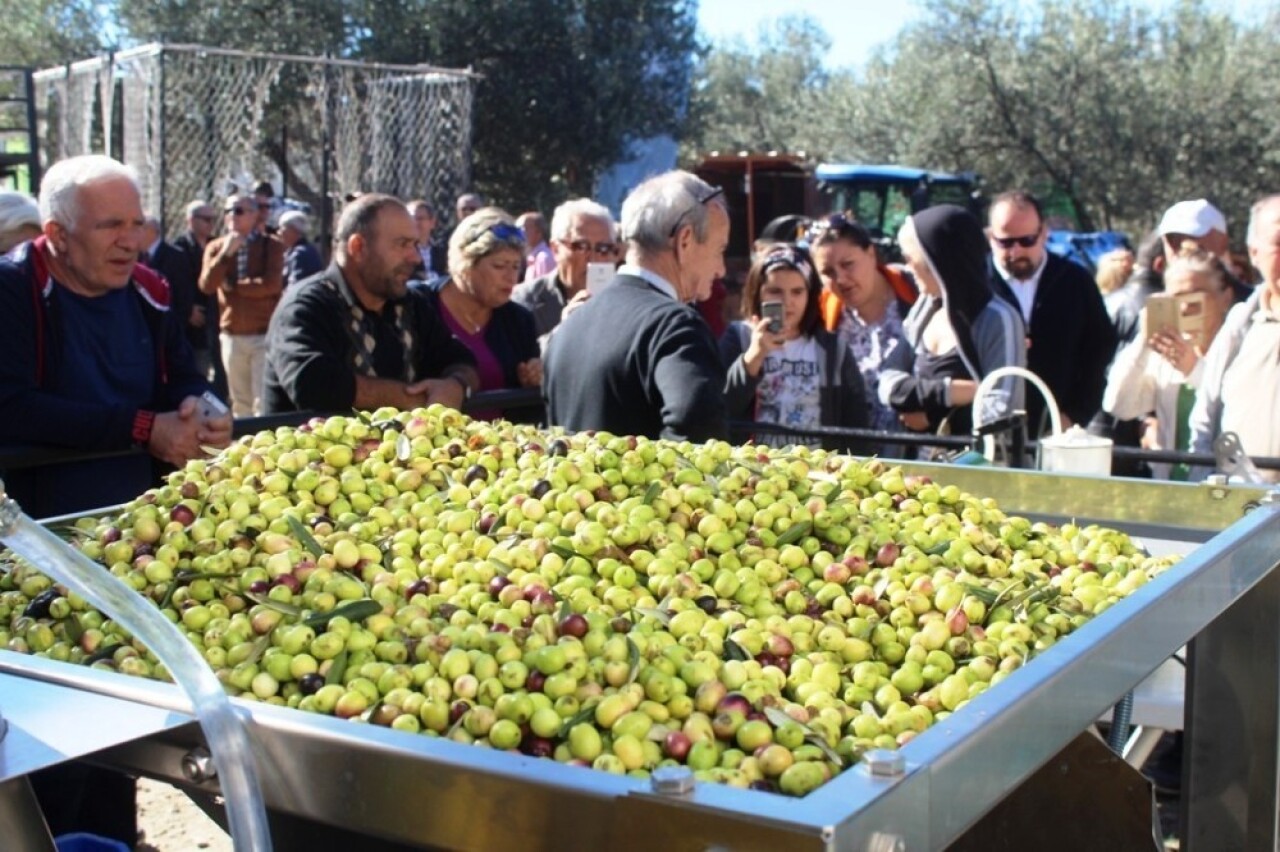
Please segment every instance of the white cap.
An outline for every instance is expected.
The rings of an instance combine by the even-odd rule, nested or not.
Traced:
[[[305,235],[307,233],[309,225],[308,217],[300,211],[293,210],[285,213],[279,217],[278,224],[280,228],[293,227],[301,233]]]
[[[1226,235],[1227,227],[1225,217],[1216,207],[1204,199],[1177,202],[1165,212],[1158,227],[1158,233],[1162,236],[1170,234],[1179,234],[1195,237],[1203,237],[1211,231],[1217,231]]]

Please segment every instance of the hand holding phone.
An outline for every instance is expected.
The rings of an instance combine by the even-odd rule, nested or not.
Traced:
[[[201,420],[206,422],[223,418],[229,414],[229,409],[223,402],[210,391],[205,391],[200,397],[198,403],[198,410]]]
[[[616,274],[616,267],[611,263],[594,263],[587,263],[586,289],[589,293],[596,294],[613,280]]]
[[[761,317],[769,320],[769,324],[767,328],[768,332],[774,335],[781,334],[783,327],[783,318],[784,310],[782,301],[766,301],[761,304]]]

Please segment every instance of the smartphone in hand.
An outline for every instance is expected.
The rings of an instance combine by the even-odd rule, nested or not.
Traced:
[[[590,294],[596,294],[611,282],[616,275],[616,266],[611,263],[594,263],[587,263],[586,289]]]
[[[208,421],[222,418],[229,414],[229,409],[223,402],[210,391],[206,391],[200,397],[198,403],[198,411],[202,421]]]
[[[782,301],[766,301],[761,304],[761,317],[770,320],[767,328],[768,332],[775,335],[782,333],[783,317],[784,311]]]

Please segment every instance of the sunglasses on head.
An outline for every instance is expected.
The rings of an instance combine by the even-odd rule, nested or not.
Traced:
[[[1015,237],[991,237],[992,242],[1004,249],[1009,249],[1015,246],[1026,248],[1032,248],[1040,238],[1040,231],[1033,234]]]
[[[805,238],[808,243],[813,244],[828,234],[834,234],[835,239],[846,235],[852,238],[860,245],[870,242],[870,237],[863,226],[850,217],[837,213],[815,221],[808,227]]]
[[[475,244],[487,234],[491,234],[502,242],[525,242],[525,236],[522,230],[513,224],[498,222],[476,235],[470,242]]]
[[[703,196],[696,198],[698,206],[704,206],[724,193],[724,187],[716,187]],[[693,207],[682,214],[673,226],[670,236],[674,238],[685,219],[693,210]]]
[[[612,255],[616,254],[618,247],[616,243],[610,242],[597,242],[593,243],[587,240],[576,240],[565,243],[572,251],[580,253],[591,251],[599,255]]]

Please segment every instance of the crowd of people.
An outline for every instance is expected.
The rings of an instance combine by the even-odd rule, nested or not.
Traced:
[[[585,197],[565,201],[547,218],[532,210],[515,217],[472,192],[458,197],[453,231],[438,239],[439,215],[429,202],[370,193],[352,198],[338,216],[327,268],[302,211],[272,218],[271,184],[232,195],[219,207],[200,199],[187,204],[185,232],[169,242],[143,210],[134,173],[111,158],[86,155],[55,164],[45,176],[38,201],[12,192],[0,196],[0,298],[4,299],[0,401],[23,416],[5,418],[0,440],[100,451],[143,446],[161,463],[179,464],[229,440],[231,418],[204,415],[198,399],[209,390],[228,401],[232,416],[440,403],[460,408],[477,391],[540,387],[546,410],[520,413],[553,426],[696,440],[730,437],[730,423],[759,423],[759,443],[805,442],[895,458],[914,453],[895,433],[959,434],[1024,409],[1033,436],[1047,429],[1050,400],[1009,376],[976,401],[982,380],[1001,367],[1027,367],[1047,384],[1060,421],[1152,449],[1210,451],[1217,434],[1233,430],[1251,455],[1280,457],[1276,422],[1280,270],[1280,195],[1258,201],[1248,227],[1249,271],[1231,256],[1223,214],[1204,199],[1175,203],[1136,251],[1108,255],[1094,278],[1085,268],[1048,252],[1045,213],[1036,197],[1019,189],[995,196],[983,222],[967,209],[945,204],[916,211],[896,235],[903,263],[885,264],[869,231],[848,215],[793,220],[788,233],[757,241],[738,304],[727,314],[715,308],[731,226],[722,190],[684,171],[656,175],[632,190],[616,222],[607,208]],[[154,474],[142,456],[61,466],[28,493],[34,512],[77,511],[141,490]],[[1152,299],[1173,305],[1174,324],[1155,325]],[[1186,465],[1162,464],[1152,470],[1159,477],[1193,477]],[[877,429],[876,440],[853,440],[839,429]]]

